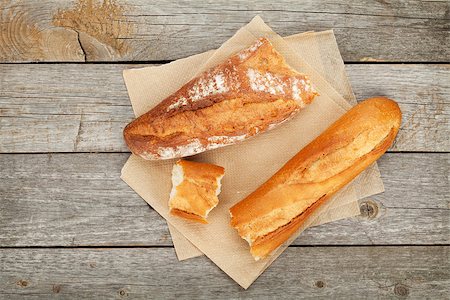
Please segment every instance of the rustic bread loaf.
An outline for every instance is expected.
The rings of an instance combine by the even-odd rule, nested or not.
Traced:
[[[392,144],[400,127],[401,119],[401,111],[395,102],[387,98],[379,97],[366,100],[352,108],[318,137],[304,148],[290,160],[275,174],[266,182],[251,194],[230,209],[231,219],[231,226],[237,229],[239,235],[247,241],[251,247],[251,253],[256,260],[265,257],[281,245],[320,207],[330,199],[336,192],[347,184],[382,155]]]
[[[211,149],[233,144],[270,129],[292,117],[301,108],[310,103],[317,94],[306,76],[295,71],[286,64],[284,59],[272,46],[268,39],[261,38],[252,46],[237,53],[221,64],[203,73],[190,81],[154,108],[127,125],[124,131],[124,138],[130,150],[145,159],[168,159],[192,155]]]

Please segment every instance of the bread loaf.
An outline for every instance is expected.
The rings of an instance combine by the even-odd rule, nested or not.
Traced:
[[[224,174],[224,168],[216,165],[210,164],[183,160],[179,160],[174,166],[172,172],[172,188],[169,201],[169,207],[171,214],[201,223],[208,223],[206,219],[209,213],[219,202],[218,196],[221,190],[221,180]]]
[[[231,219],[231,224],[250,245],[252,254],[256,260],[265,257],[285,242],[312,214],[332,197],[336,192],[347,184],[382,155],[392,144],[400,127],[401,119],[401,111],[395,102],[387,98],[379,97],[366,100],[351,109],[319,136],[304,148],[283,166],[277,173],[251,194],[230,209]]]
[[[295,71],[286,64],[283,57],[275,50],[267,39],[262,38],[249,48],[239,52],[223,63],[205,72],[190,81],[150,111],[128,124],[124,130],[124,138],[130,150],[145,159],[168,159],[192,155],[211,149],[233,144],[270,129],[290,118],[305,105],[311,102],[317,93],[306,76]]]

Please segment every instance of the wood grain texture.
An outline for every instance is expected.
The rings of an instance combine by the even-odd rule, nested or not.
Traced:
[[[214,1],[200,2],[163,0],[155,2],[142,0],[93,1],[85,0],[18,1],[2,0],[0,4],[0,61],[7,62],[42,61],[133,61],[172,60],[216,48],[258,14],[281,35],[288,35],[300,32],[334,29],[343,57],[345,61],[450,61],[449,7],[448,1],[380,1],[374,2],[366,0],[350,4],[340,1],[326,0],[293,2],[289,0],[271,1]],[[57,35],[57,43],[48,42]]]
[[[118,178],[129,153],[75,153],[80,152],[128,152],[122,138],[122,129],[133,117],[121,70],[139,65],[108,64],[4,64],[10,62],[112,62],[174,60],[217,47],[258,14],[279,34],[288,35],[304,31],[334,29],[344,61],[427,62],[450,62],[450,6],[448,1],[361,1],[349,3],[332,0],[306,1],[224,1],[66,0],[0,0],[0,154],[0,176],[0,299],[37,299],[59,297],[70,299],[153,298],[176,299],[289,298],[447,298],[450,285],[450,250],[449,153],[388,153],[378,161],[387,192],[360,201],[361,216],[307,229],[247,291],[243,290],[206,258],[202,257],[180,263],[176,259],[166,222],[123,182]],[[397,100],[403,112],[403,124],[392,152],[449,152],[450,65],[351,64],[346,68],[358,100],[381,94]],[[16,154],[24,152],[41,152],[45,154]]]
[[[123,298],[142,299],[220,299],[257,298],[299,299],[321,297],[338,299],[351,297],[356,299],[399,298],[428,299],[443,299],[447,296],[450,283],[450,247],[436,246],[438,247],[339,247],[289,248],[264,272],[248,290],[243,290],[205,257],[197,258],[180,263],[176,261],[173,249],[166,248],[114,249],[0,249],[0,296],[10,299],[37,299],[59,297],[74,299],[119,299]]]
[[[33,9],[24,5],[23,1],[2,0],[0,3],[0,61],[6,62],[11,61],[23,62],[24,61],[85,61],[83,50],[78,40],[79,34],[75,31],[68,28],[48,26],[43,30],[39,24],[40,22],[38,15],[32,17]]]
[[[133,113],[122,77],[122,69],[136,67],[136,65],[104,64],[99,65],[59,64],[32,65],[0,64],[0,152],[6,153],[29,152],[69,152],[128,151],[123,139],[122,132],[125,125],[133,119]],[[402,127],[392,151],[450,151],[449,133],[450,65],[352,65],[345,66],[358,99],[381,95],[398,100],[403,113]]]
[[[81,153],[77,154],[0,154],[0,246],[6,247],[23,246],[172,246],[166,222],[123,182],[119,178],[121,169],[129,154],[97,154]],[[295,245],[363,245],[406,244],[450,244],[450,216],[448,176],[450,154],[416,154],[390,153],[379,159],[379,166],[385,184],[386,192],[361,203],[363,216],[344,220],[309,229],[295,241]]]

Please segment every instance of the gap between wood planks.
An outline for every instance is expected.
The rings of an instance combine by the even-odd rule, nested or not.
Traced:
[[[131,155],[131,152],[125,151],[75,151],[77,152],[72,151],[70,152],[0,152],[0,155],[35,155],[58,154],[125,154],[127,153]],[[446,154],[450,153],[450,151],[405,151],[389,150],[385,152],[387,153],[406,154]]]
[[[68,61],[47,61],[25,62],[0,62],[0,65],[24,65],[31,64],[29,65],[43,64],[41,65],[50,64],[50,65],[57,64],[97,64],[101,65],[110,64],[118,65],[149,64],[160,65],[170,63],[176,60],[134,60],[130,61],[86,61],[82,62]],[[393,65],[397,64],[408,65],[420,64],[424,65],[429,64],[444,65],[449,64],[450,66],[450,61],[392,61],[386,62],[388,61],[345,61],[344,63],[347,65]]]
[[[183,15],[219,15],[226,11],[231,12],[252,12],[256,13],[261,12],[284,12],[295,13],[314,14],[318,14],[325,15],[323,14],[334,15],[349,15],[354,16],[377,17],[395,18],[402,19],[409,19],[430,20],[430,17],[413,17],[397,15],[370,14],[346,12],[345,13],[329,11],[310,11],[300,10],[266,9],[223,9],[222,11],[210,13],[211,12],[201,12],[197,13],[193,12],[183,12]],[[127,16],[138,17],[170,17],[178,15],[176,14],[125,14],[122,16],[129,17]],[[444,18],[441,20],[450,20],[450,18]],[[179,24],[171,23],[168,25],[177,25]],[[236,24],[241,24],[240,22],[236,22]],[[434,1],[428,0],[429,3]]]
[[[70,245],[66,246],[0,246],[0,250],[3,249],[141,249],[174,248],[174,245],[135,245],[137,246],[129,245],[117,246],[113,245],[109,246],[99,246],[93,245],[73,246]],[[331,245],[289,245],[290,248],[356,248],[361,248],[388,247],[446,247],[450,246],[450,244],[373,244],[369,245],[365,244],[338,244],[334,245],[330,244]]]

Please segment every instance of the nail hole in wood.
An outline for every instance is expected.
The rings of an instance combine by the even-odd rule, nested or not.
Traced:
[[[324,282],[319,280],[320,281],[318,281],[314,284],[317,286],[315,287],[322,288],[326,285],[325,284]]]
[[[53,293],[59,293],[61,289],[61,286],[57,284],[53,285],[52,289]]]
[[[125,289],[120,289],[119,291],[119,295],[123,297],[128,296],[128,294]]]

